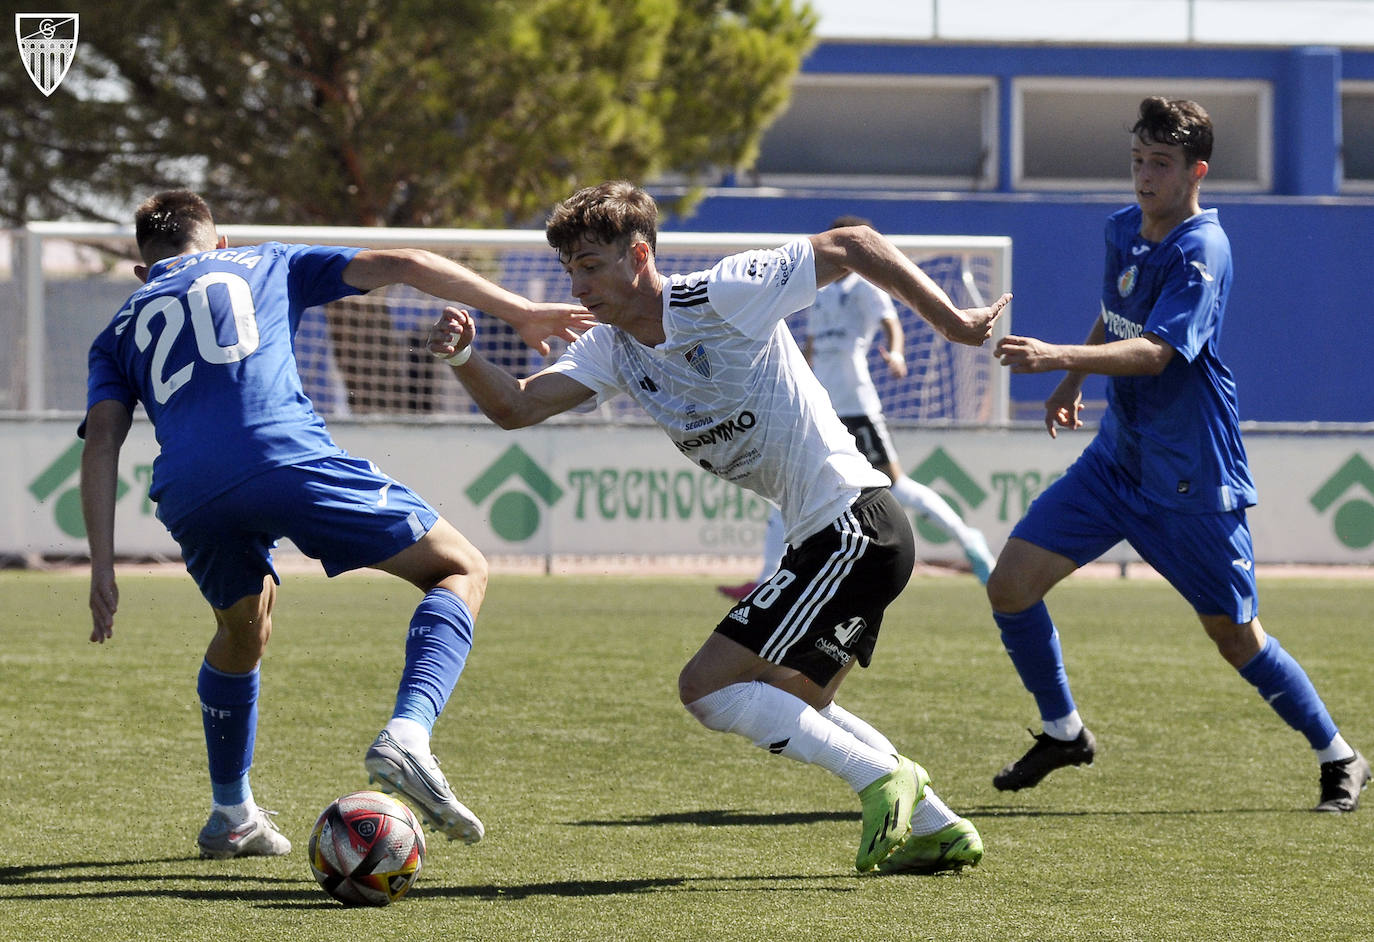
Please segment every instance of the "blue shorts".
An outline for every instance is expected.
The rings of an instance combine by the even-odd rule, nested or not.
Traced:
[[[1147,498],[1113,466],[1089,449],[1059,478],[1034,500],[1010,535],[1069,558],[1080,566],[1098,558],[1124,539],[1189,602],[1199,615],[1227,615],[1237,624],[1249,623],[1258,613],[1252,542],[1244,510],[1187,515],[1164,507]]]
[[[392,479],[367,460],[341,455],[268,470],[245,481],[191,512],[169,529],[180,546],[186,567],[210,605],[223,610],[242,598],[261,592],[265,575],[280,583],[270,554],[279,538],[289,538],[304,554],[321,561],[328,576],[382,562],[421,539],[438,520],[438,512],[407,487]]]

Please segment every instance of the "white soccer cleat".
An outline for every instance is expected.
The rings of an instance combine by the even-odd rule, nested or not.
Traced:
[[[292,846],[288,838],[279,831],[270,817],[277,813],[256,807],[248,821],[238,825],[232,825],[224,812],[215,809],[199,834],[197,842],[202,858],[225,859],[247,856],[278,856],[290,853]]]
[[[365,755],[365,761],[370,783],[378,783],[382,792],[398,792],[410,799],[430,825],[451,839],[460,839],[469,844],[479,842],[484,834],[484,825],[467,807],[457,800],[433,755],[423,758],[402,745],[383,729]]]

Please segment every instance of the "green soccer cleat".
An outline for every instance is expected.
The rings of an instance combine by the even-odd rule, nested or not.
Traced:
[[[862,805],[863,830],[855,864],[857,871],[865,873],[871,871],[894,851],[910,831],[910,818],[916,803],[920,800],[929,781],[929,776],[922,767],[899,755],[897,769],[866,786],[859,794]]]
[[[908,837],[899,848],[877,866],[881,873],[907,872],[928,873],[960,869],[977,865],[983,857],[984,850],[980,835],[970,820],[961,819],[932,834]]]

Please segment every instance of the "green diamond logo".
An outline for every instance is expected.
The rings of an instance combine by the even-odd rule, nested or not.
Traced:
[[[467,487],[465,494],[474,504],[479,506],[512,478],[522,481],[529,490],[507,489],[492,501],[489,510],[492,529],[500,537],[511,542],[522,542],[529,539],[539,528],[542,516],[540,501],[546,506],[553,506],[565,493],[548,474],[520,447],[513,445]]]
[[[1374,503],[1369,498],[1374,496],[1374,468],[1358,453],[1351,456],[1308,500],[1318,513],[1324,513],[1339,501],[1344,500],[1332,515],[1333,529],[1338,540],[1350,549],[1362,549],[1374,543]],[[1352,488],[1358,489],[1354,495],[1349,493]]]
[[[965,507],[970,509],[977,508],[987,499],[988,493],[941,448],[937,447],[927,458],[909,472],[909,477],[930,487],[949,503],[961,517],[965,516]],[[918,515],[915,522],[917,530],[926,541],[936,545],[947,542],[953,538]]]
[[[86,534],[79,487],[79,472],[84,444],[79,439],[42,471],[28,486],[29,491],[39,503],[47,502],[53,495],[57,495],[53,503],[55,521],[63,533],[76,538],[85,538]],[[116,479],[116,501],[122,498],[131,487],[121,478]]]

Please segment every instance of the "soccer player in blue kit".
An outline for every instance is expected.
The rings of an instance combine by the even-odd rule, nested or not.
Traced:
[[[82,500],[91,552],[92,642],[111,639],[119,599],[114,568],[114,512],[119,454],[141,401],[159,442],[150,491],[158,516],[179,544],[188,570],[214,611],[216,626],[197,679],[213,790],[211,815],[197,840],[202,856],[216,858],[285,855],[292,845],[256,803],[249,782],[256,736],[260,662],[270,635],[277,580],[270,551],[281,536],[321,562],[329,575],[367,566],[396,575],[425,593],[409,624],[403,672],[392,717],[365,755],[365,767],[384,790],[404,793],[428,822],[452,839],[480,840],[484,825],[455,796],[430,749],[430,734],[464,667],[487,579],[486,560],[476,548],[412,490],[338,447],[301,388],[292,342],[304,309],[394,283],[405,283],[439,297],[471,304],[513,324],[528,344],[547,353],[546,336],[572,340],[591,319],[574,305],[535,304],[432,252],[409,249],[382,250],[273,243],[228,249],[202,197],[183,189],[153,195],[135,213],[136,239],[143,262],[134,271],[143,282],[91,347],[81,477]]]
[[[1055,345],[1025,336],[1006,336],[994,352],[1014,372],[1068,371],[1045,403],[1048,433],[1080,427],[1081,385],[1089,373],[1109,376],[1107,408],[1098,433],[1075,463],[1031,504],[1000,554],[986,588],[1005,648],[1039,711],[1044,729],[1028,752],[993,778],[1002,791],[1033,787],[1055,768],[1092,763],[1096,741],[1079,716],[1068,684],[1057,630],[1042,599],[1056,583],[1124,539],[1191,603],[1218,651],[1288,724],[1307,738],[1320,764],[1319,812],[1353,812],[1371,775],[1369,763],[1345,741],[1303,668],[1259,623],[1252,544],[1244,510],[1257,500],[1240,433],[1235,385],[1217,350],[1232,274],[1230,247],[1215,210],[1200,209],[1199,188],[1208,171],[1214,133],[1209,116],[1196,102],[1149,97],[1142,102],[1132,133],[1131,162],[1136,204],[1112,214],[1106,228],[1106,264],[1100,312],[1084,345]]]

